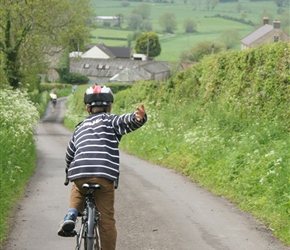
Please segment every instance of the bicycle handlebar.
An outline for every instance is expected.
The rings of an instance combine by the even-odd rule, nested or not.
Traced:
[[[64,184],[66,187],[69,183],[68,174],[68,169],[66,166],[65,173],[65,180]]]

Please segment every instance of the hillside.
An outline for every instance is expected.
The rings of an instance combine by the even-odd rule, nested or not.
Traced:
[[[201,62],[178,74],[166,82],[140,82],[125,90],[119,91],[115,96],[115,102],[112,109],[114,113],[132,112],[141,103],[145,103],[148,115],[148,121],[143,128],[122,138],[120,146],[123,150],[152,162],[171,168],[186,175],[203,187],[215,193],[226,197],[235,203],[243,210],[250,212],[259,219],[281,239],[290,246],[289,232],[290,228],[289,214],[290,200],[290,171],[289,167],[290,159],[289,147],[290,143],[289,101],[290,83],[290,44],[284,43],[276,43],[248,50],[227,52],[208,56]],[[86,116],[83,105],[83,94],[87,86],[79,86],[74,95],[70,97],[68,104],[69,108],[66,119],[66,123],[70,120],[74,126]],[[116,94],[116,86],[112,85],[112,88]]]
[[[151,24],[152,30],[159,35],[162,49],[161,53],[156,59],[162,61],[179,61],[180,53],[200,42],[209,41],[212,43],[217,43],[221,41],[221,36],[225,31],[234,30],[239,33],[239,38],[233,49],[240,50],[241,46],[239,40],[253,31],[262,25],[262,20],[265,15],[270,18],[270,24],[275,19],[281,20],[281,25],[285,32],[289,32],[289,28],[286,28],[289,23],[289,7],[278,8],[274,1],[256,1],[244,0],[236,2],[220,2],[213,8],[208,9],[208,5],[209,1],[185,1],[181,0],[169,1],[143,1],[145,2],[135,1],[91,0],[94,9],[97,16],[110,16],[120,14],[124,17],[120,28],[113,23],[109,24],[97,23],[98,27],[92,34],[92,42],[97,43],[102,42],[109,46],[128,46],[128,37],[132,37],[135,34],[145,30],[137,24],[144,21]],[[160,18],[167,13],[172,13],[176,22],[176,27],[172,33],[165,32],[160,22]],[[195,32],[186,33],[184,22],[189,19],[195,23]],[[133,19],[136,13],[146,15],[145,20]],[[137,25],[134,29],[129,27],[132,20]],[[132,49],[134,49],[134,41],[131,42]],[[128,5],[122,5],[125,1]]]
[[[290,194],[289,148],[290,138],[289,133],[290,125],[289,121],[290,45],[285,43],[279,43],[272,45],[244,51],[224,53],[207,57],[200,63],[185,71],[180,73],[166,83],[150,82],[144,82],[134,85],[131,89],[117,93],[114,112],[119,113],[130,111],[139,103],[145,103],[149,117],[148,124],[141,130],[131,134],[122,139],[121,147],[131,153],[151,161],[174,169],[183,173],[204,187],[216,193],[227,197],[237,204],[241,209],[249,211],[262,221],[279,237],[289,245],[290,241],[289,236],[290,225],[289,218]]]

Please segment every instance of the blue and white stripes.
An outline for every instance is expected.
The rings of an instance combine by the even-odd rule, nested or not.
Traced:
[[[118,145],[122,136],[139,128],[146,122],[147,118],[146,115],[142,121],[137,121],[135,113],[129,114],[125,114],[120,116],[112,114],[102,113],[94,114],[89,116],[82,122],[76,128],[72,138],[68,144],[65,161],[68,167],[69,167],[68,174],[70,181],[81,178],[90,177],[101,177],[109,179],[113,181],[117,179],[119,175],[119,152]]]

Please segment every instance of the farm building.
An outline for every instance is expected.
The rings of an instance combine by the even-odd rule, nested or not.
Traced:
[[[246,49],[262,45],[264,44],[277,42],[282,41],[286,41],[290,42],[290,39],[288,35],[281,30],[281,25],[280,21],[275,20],[271,26],[269,23],[269,18],[265,17],[264,16],[263,22],[263,26],[262,26],[242,39],[241,40],[242,45],[242,49]]]
[[[70,58],[70,72],[83,74],[88,76],[91,82],[97,81],[100,82],[116,81],[123,82],[128,82],[133,83],[139,80],[153,80],[164,81],[168,79],[170,74],[170,70],[168,62],[154,61],[145,61],[125,59],[108,59],[86,58],[82,58]]]
[[[107,46],[102,43],[98,43],[100,44],[88,44],[86,47],[86,51],[84,52],[71,52],[69,56],[72,57],[90,58],[105,59],[110,59],[114,58],[123,59],[130,59],[131,57],[131,48],[125,46],[121,47],[111,46]]]
[[[97,16],[95,20],[94,21],[101,23],[116,23],[120,22],[120,17],[118,16]]]

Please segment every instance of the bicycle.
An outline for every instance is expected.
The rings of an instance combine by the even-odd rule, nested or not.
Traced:
[[[51,100],[53,108],[55,108],[57,103],[57,99],[53,99]]]
[[[101,187],[98,183],[86,183],[81,186],[89,191],[86,197],[85,204],[85,208],[81,216],[81,225],[79,230],[71,232],[65,236],[70,237],[78,236],[76,238],[76,246],[75,250],[102,250],[99,230],[98,223],[100,218],[100,214],[96,208],[94,201],[94,195],[95,191]],[[68,185],[69,181],[67,177],[67,168],[66,171],[66,179],[64,185]],[[82,240],[84,240],[84,245],[83,243],[84,248],[82,248]]]

